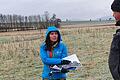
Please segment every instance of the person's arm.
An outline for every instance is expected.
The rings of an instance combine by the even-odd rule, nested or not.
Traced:
[[[44,48],[44,46],[41,46],[40,49],[40,56],[43,63],[50,65],[54,65],[61,64],[62,59],[58,58],[51,58],[47,57],[47,53]]]
[[[114,0],[112,4],[111,5],[111,9],[114,11],[120,12],[120,0]]]
[[[120,80],[120,75],[119,71],[120,67],[120,33],[117,33],[114,37],[112,42],[111,45],[109,59],[109,65],[110,71],[112,75],[115,80]]]

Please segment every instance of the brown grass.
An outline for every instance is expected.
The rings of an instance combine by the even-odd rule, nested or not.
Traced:
[[[114,32],[116,28],[114,28],[114,26],[101,26],[97,27],[85,27],[79,28],[81,27],[73,28],[68,28],[70,27],[62,28],[60,30],[62,35],[63,41],[64,42],[68,45],[69,53],[69,54],[73,54],[73,53],[77,54],[77,55],[79,59],[82,64],[82,66],[79,70],[75,71],[72,71],[68,73],[68,80],[104,80],[109,79],[107,80],[112,80],[112,78],[109,71],[108,64],[108,59],[110,44],[112,39],[112,35]],[[44,38],[45,30],[37,31],[38,30],[34,31],[26,31],[12,32],[0,33],[0,76],[0,80],[29,80],[33,79],[36,80],[41,79],[42,66],[43,66],[41,61],[39,57],[39,45],[43,42]]]

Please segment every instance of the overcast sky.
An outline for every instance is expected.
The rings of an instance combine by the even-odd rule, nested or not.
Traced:
[[[45,11],[47,11],[52,15],[54,13],[60,18],[64,20],[66,19],[75,20],[85,20],[94,19],[105,16],[109,16],[112,15],[112,10],[111,12],[110,6],[113,1],[114,0],[0,0],[0,13],[5,14],[10,14],[27,15],[35,15],[40,14],[40,15],[44,14]]]

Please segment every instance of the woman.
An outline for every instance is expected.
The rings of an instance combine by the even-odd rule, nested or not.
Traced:
[[[62,68],[60,72],[52,72],[51,74],[51,69],[50,67],[54,65],[59,65],[68,64],[71,62],[67,60],[63,60],[61,59],[67,56],[67,50],[66,46],[62,43],[61,38],[61,36],[59,31],[55,26],[51,26],[49,27],[48,28],[48,29],[46,33],[46,37],[45,42],[41,45],[40,50],[40,56],[42,61],[44,65],[42,75],[42,79],[45,80],[66,80],[66,74],[68,71],[69,70],[65,69]]]

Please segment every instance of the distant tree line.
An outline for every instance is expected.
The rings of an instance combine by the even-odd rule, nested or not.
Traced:
[[[0,32],[3,32],[6,31],[4,32],[9,31],[20,31],[29,30],[44,29],[48,27],[49,26],[57,24],[55,23],[57,22],[50,20],[53,18],[49,18],[49,13],[47,11],[43,14],[45,15],[40,16],[40,15],[24,16],[18,15],[12,14],[14,15],[6,15],[0,14]],[[52,17],[54,16],[55,18],[53,19],[56,19],[55,15],[55,13]]]

